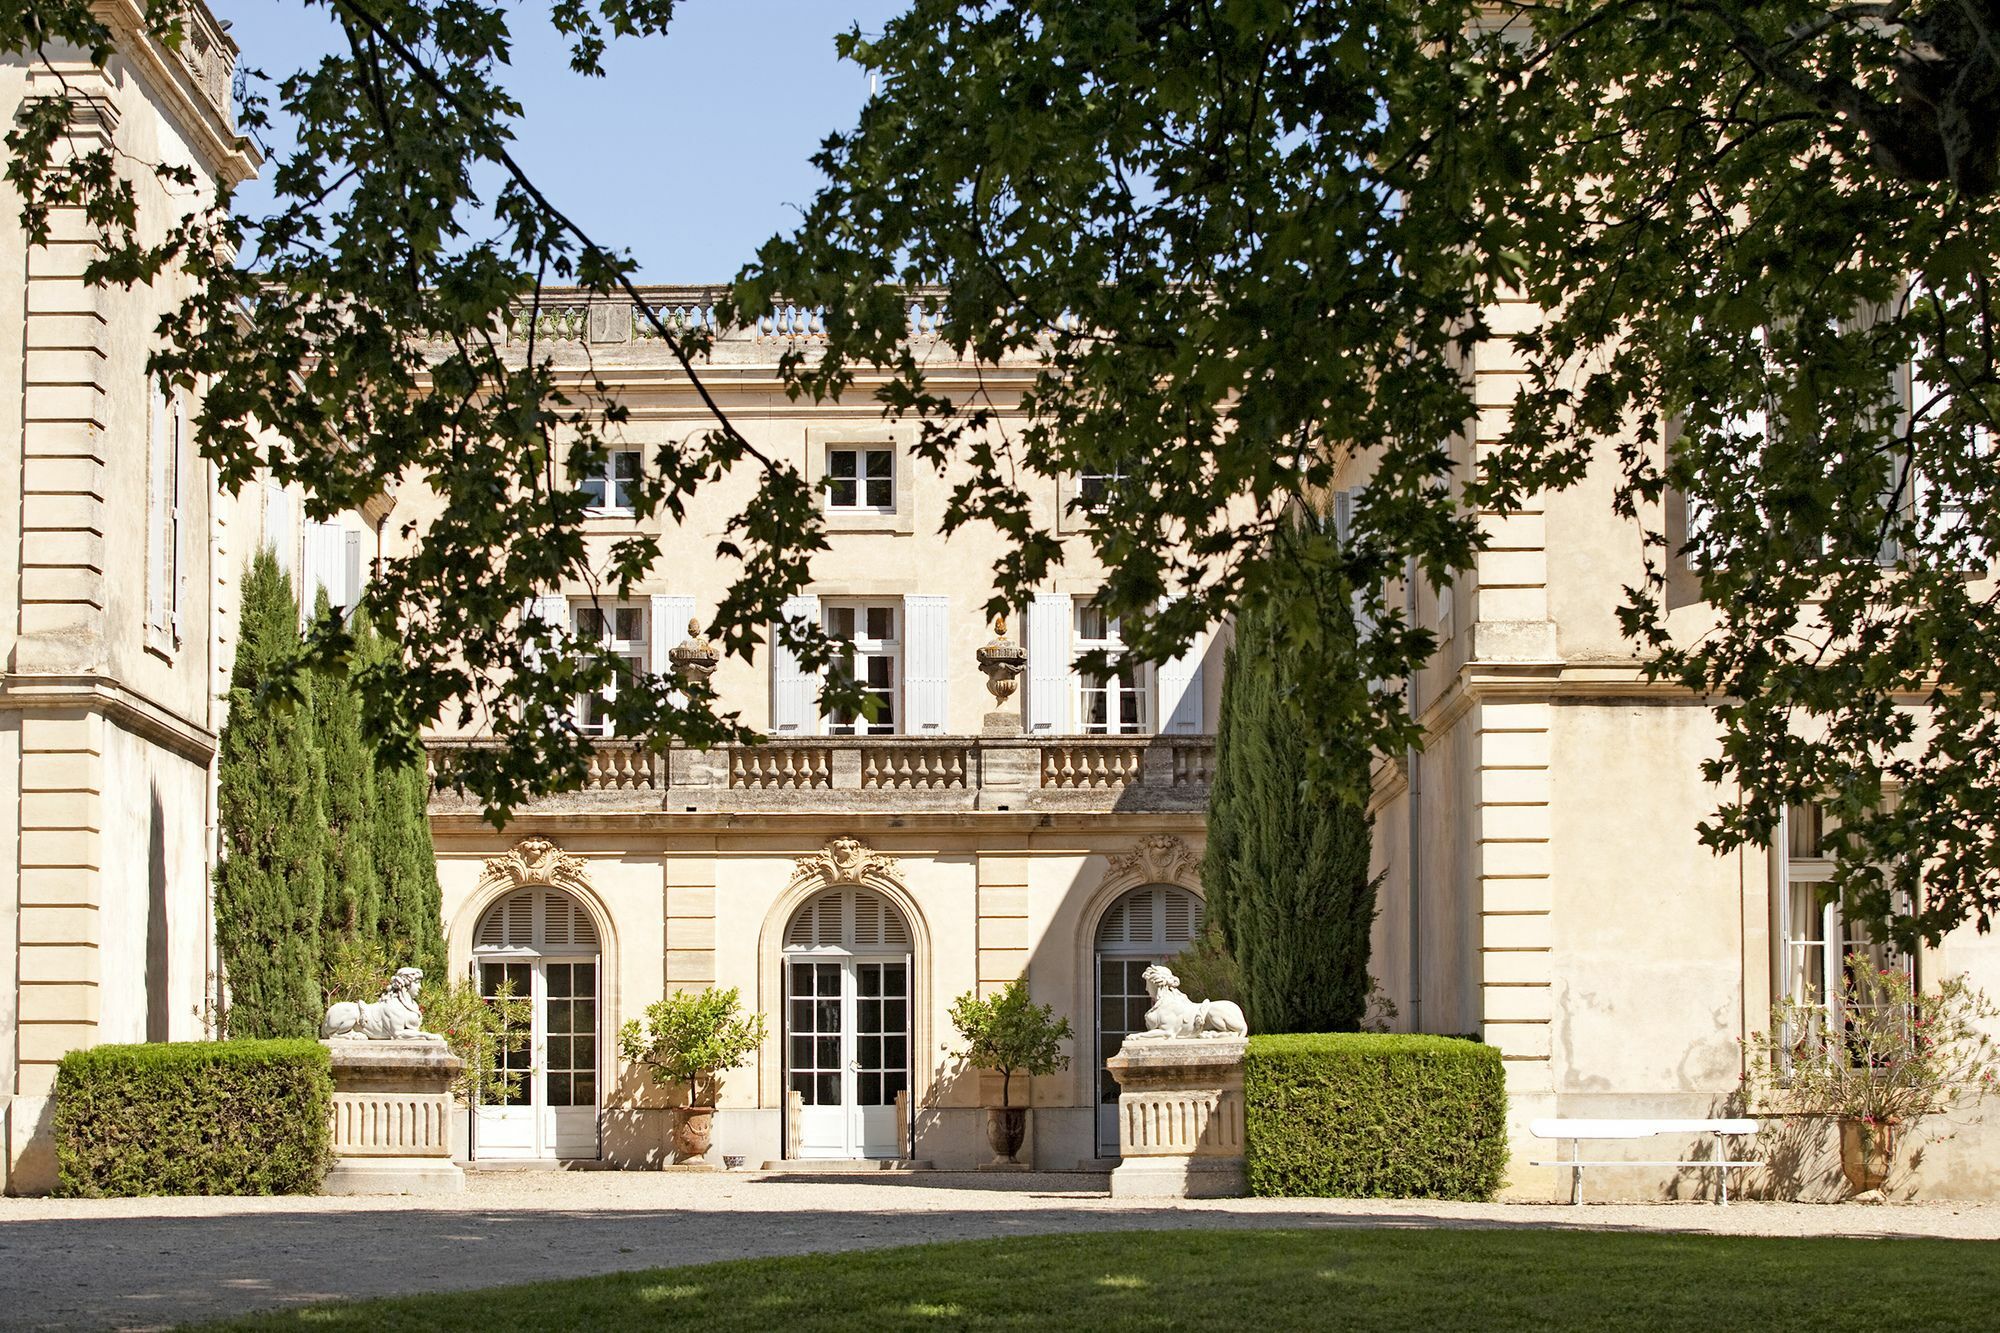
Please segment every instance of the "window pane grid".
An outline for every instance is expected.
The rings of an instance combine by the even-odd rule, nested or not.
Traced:
[[[892,513],[895,508],[893,450],[888,448],[834,449],[828,451],[825,485],[828,509]]]

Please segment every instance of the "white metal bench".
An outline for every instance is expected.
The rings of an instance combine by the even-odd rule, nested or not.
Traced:
[[[1537,1138],[1570,1141],[1572,1153],[1567,1160],[1531,1161],[1529,1165],[1567,1167],[1572,1171],[1572,1203],[1582,1205],[1584,1168],[1636,1166],[1715,1169],[1719,1183],[1718,1206],[1728,1202],[1728,1171],[1762,1164],[1754,1161],[1728,1160],[1725,1155],[1724,1137],[1756,1134],[1759,1122],[1746,1118],[1704,1119],[1622,1119],[1537,1119],[1530,1124],[1531,1133]],[[1580,1141],[1629,1140],[1668,1134],[1712,1134],[1714,1143],[1713,1157],[1708,1160],[1647,1161],[1623,1159],[1587,1160],[1580,1159]]]

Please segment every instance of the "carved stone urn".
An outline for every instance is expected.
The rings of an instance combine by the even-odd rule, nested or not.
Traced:
[[[1006,705],[1016,692],[1026,664],[1026,651],[1007,637],[1007,623],[1004,615],[994,621],[995,639],[976,650],[975,655],[980,668],[987,678],[987,687],[997,706],[985,715],[985,734],[1020,734],[1019,713],[1007,709]]]
[[[679,1107],[675,1114],[673,1137],[677,1165],[689,1165],[702,1163],[711,1147],[715,1110],[713,1106],[691,1106]]]
[[[1856,1193],[1879,1190],[1886,1182],[1894,1167],[1900,1122],[1893,1119],[1873,1123],[1859,1118],[1845,1117],[1839,1121],[1842,1172]]]
[[[668,655],[674,673],[684,680],[704,682],[711,678],[719,663],[719,652],[713,643],[701,634],[699,619],[690,619],[688,626],[688,638],[670,650]]]
[[[987,1107],[986,1131],[988,1142],[995,1155],[991,1166],[1019,1166],[1017,1155],[1025,1139],[1028,1108],[1009,1106]]]

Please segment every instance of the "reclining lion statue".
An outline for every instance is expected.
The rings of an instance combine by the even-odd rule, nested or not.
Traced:
[[[351,1040],[409,1040],[442,1041],[441,1036],[421,1030],[422,1012],[417,1000],[423,973],[419,968],[405,967],[398,970],[377,1002],[340,1002],[328,1007],[321,1029],[321,1038],[343,1038]]]
[[[1234,1002],[1226,1000],[1193,1001],[1179,989],[1179,978],[1166,965],[1156,964],[1147,968],[1142,975],[1152,1003],[1145,1016],[1146,1031],[1130,1034],[1133,1039],[1157,1039],[1247,1036],[1247,1023],[1240,1007]]]

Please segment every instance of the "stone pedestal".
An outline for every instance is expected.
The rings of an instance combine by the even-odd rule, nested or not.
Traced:
[[[452,1114],[451,1082],[463,1063],[441,1042],[407,1040],[379,1041],[333,1039],[323,1042],[331,1054],[334,1085],[332,1116],[334,1164],[322,1189],[327,1195],[458,1193],[464,1189],[464,1172],[451,1158],[450,1129]]]
[[[1242,1038],[1152,1039],[1128,1037],[1106,1066],[1120,1086],[1119,1111],[1121,1164],[1111,1173],[1112,1197],[1230,1197],[1245,1193],[1243,1067],[1246,1043]]]

